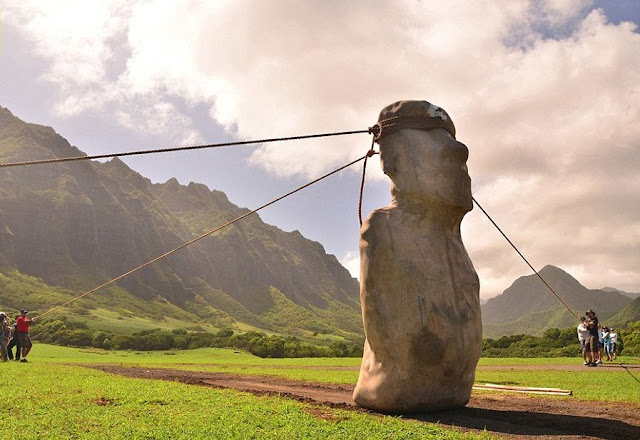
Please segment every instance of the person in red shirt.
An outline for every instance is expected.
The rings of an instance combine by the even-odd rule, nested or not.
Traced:
[[[29,334],[29,328],[33,321],[25,316],[28,314],[28,310],[22,309],[16,323],[16,328],[18,335],[21,347],[22,355],[20,362],[27,362],[26,357],[30,351],[32,347],[32,343]]]

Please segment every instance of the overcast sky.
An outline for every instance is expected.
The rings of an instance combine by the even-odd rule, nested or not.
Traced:
[[[470,148],[469,166],[475,196],[537,269],[551,263],[571,273],[589,288],[608,286],[640,292],[640,2],[623,0],[353,1],[324,0],[142,1],[86,0],[1,2],[0,104],[25,121],[49,125],[87,154],[360,129],[373,125],[382,106],[403,99],[427,100],[445,108],[457,126],[457,137]],[[363,134],[337,138],[139,157],[125,159],[130,166],[156,183],[175,177],[184,184],[195,181],[226,192],[235,204],[252,208],[366,153],[371,137]],[[359,231],[357,208],[361,164],[260,213],[263,219],[286,230],[299,230],[307,237],[320,242],[357,276]],[[499,295],[516,278],[531,272],[476,207],[463,221],[463,238],[481,280],[481,297]],[[375,158],[368,167],[364,212],[390,202],[389,183]]]

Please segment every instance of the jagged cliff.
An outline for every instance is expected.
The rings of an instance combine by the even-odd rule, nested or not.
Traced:
[[[163,184],[154,184],[117,159],[105,163],[86,161],[0,169],[0,272],[16,271],[42,279],[44,283],[78,292],[91,288],[248,211],[232,204],[224,194],[197,183],[182,186],[174,178]],[[161,298],[203,321],[239,322],[270,330],[360,333],[362,328],[358,299],[358,284],[332,254],[328,255],[320,244],[306,239],[298,231],[286,232],[265,223],[256,214],[121,281],[118,285],[137,298],[149,301]],[[0,162],[7,162],[84,155],[49,127],[25,123],[0,106]]]

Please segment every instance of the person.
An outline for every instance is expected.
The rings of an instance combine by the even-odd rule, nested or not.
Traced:
[[[594,311],[590,309],[586,313],[587,321],[586,321],[589,332],[589,337],[587,343],[587,350],[589,354],[589,362],[586,366],[593,367],[597,367],[598,354],[599,350],[599,323]]]
[[[8,318],[4,312],[0,312],[0,355],[3,362],[7,362],[8,358],[7,341],[7,337],[10,333],[10,324]]]
[[[604,347],[604,341],[603,337],[604,331],[603,327],[599,324],[598,327],[598,350],[596,363],[601,364],[602,362]]]
[[[8,345],[8,353],[9,359],[14,360],[13,351],[13,347],[16,347],[15,361],[20,361],[21,346],[18,334],[17,327],[17,319],[21,316],[16,314],[15,318],[16,322],[12,325],[11,330],[11,339]]]
[[[588,328],[587,330],[586,318],[581,316],[580,323],[577,327],[577,336],[581,346],[581,351],[584,363],[584,365],[588,365],[589,361],[587,351],[586,344],[590,335]]]
[[[604,353],[607,357],[607,361],[611,361],[612,360],[611,356],[611,352],[610,333],[609,329],[607,326],[603,326],[602,331],[602,337]]]
[[[28,310],[22,309],[16,323],[16,327],[18,334],[22,352],[21,355],[20,362],[27,362],[27,357],[32,347],[32,343],[29,334],[29,327],[34,321],[28,318],[27,319]]]
[[[612,327],[611,326],[609,335],[610,337],[611,350],[612,360],[618,359],[617,358],[617,349],[618,333],[616,332],[614,327]]]

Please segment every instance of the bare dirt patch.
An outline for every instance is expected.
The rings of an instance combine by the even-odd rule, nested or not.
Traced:
[[[511,438],[613,439],[640,439],[640,407],[631,404],[594,402],[571,399],[544,398],[520,395],[516,396],[504,394],[488,395],[484,393],[474,393],[468,405],[460,409],[417,414],[403,414],[402,418],[446,425],[465,430],[486,430],[496,435]],[[354,386],[303,382],[271,377],[245,376],[219,373],[138,367],[129,367],[110,365],[87,366],[110,373],[131,377],[173,381],[217,388],[229,388],[261,395],[278,395],[314,405],[309,411],[313,415],[324,419],[338,421],[328,408],[339,408],[365,412],[370,412],[356,406],[351,397]]]

